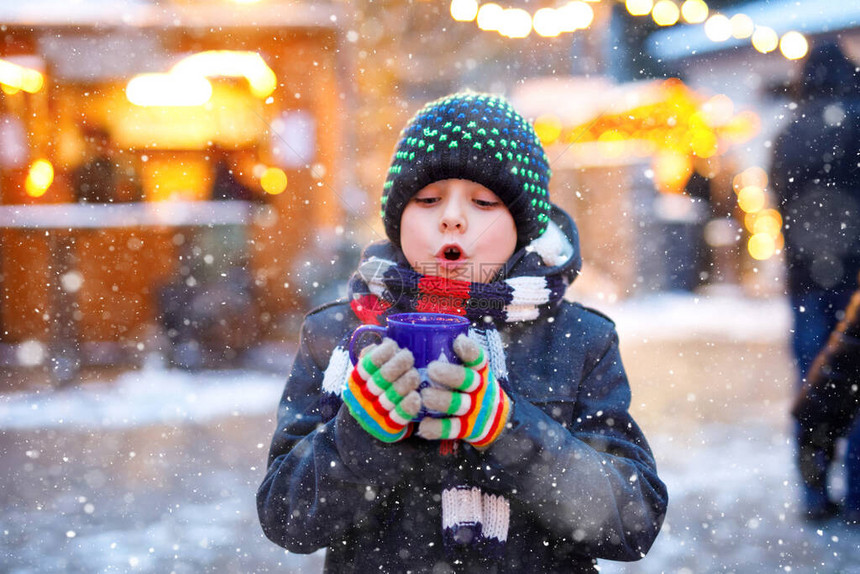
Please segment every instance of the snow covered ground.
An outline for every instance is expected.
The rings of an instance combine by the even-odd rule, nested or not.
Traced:
[[[92,382],[56,391],[37,390],[0,394],[0,573],[176,572],[181,573],[319,572],[322,555],[290,555],[264,539],[256,519],[253,494],[263,474],[270,433],[284,375],[239,371],[190,373],[151,366],[102,382]],[[811,527],[797,517],[797,494],[786,415],[792,384],[786,345],[789,316],[784,300],[718,296],[664,295],[598,307],[616,320],[634,395],[633,411],[649,438],[670,493],[670,509],[663,532],[647,558],[634,564],[600,563],[603,573],[792,572],[860,573],[860,529],[831,523]]]

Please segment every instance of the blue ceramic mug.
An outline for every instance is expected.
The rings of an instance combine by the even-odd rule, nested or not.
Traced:
[[[443,357],[452,363],[461,363],[454,352],[452,345],[457,336],[461,334],[468,334],[470,322],[462,316],[438,313],[401,313],[388,316],[386,327],[367,325],[363,325],[357,328],[350,339],[349,352],[351,361],[356,365],[358,355],[356,348],[366,335],[372,334],[381,340],[385,337],[393,339],[400,347],[409,349],[414,356],[416,369],[426,368],[429,363]]]
[[[380,339],[387,337],[393,339],[399,347],[408,349],[413,353],[415,367],[418,371],[421,379],[419,389],[430,385],[426,375],[426,368],[431,361],[444,359],[451,363],[462,363],[453,350],[453,341],[461,334],[468,334],[470,323],[466,318],[455,315],[436,313],[402,313],[388,316],[386,327],[367,325],[363,325],[357,328],[350,339],[349,353],[352,363],[356,365],[358,358],[357,348],[361,349],[361,340],[370,334]],[[420,421],[427,413],[423,406],[414,421]]]

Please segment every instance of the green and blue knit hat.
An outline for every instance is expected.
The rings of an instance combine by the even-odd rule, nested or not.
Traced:
[[[549,221],[550,203],[548,189],[551,173],[545,152],[532,126],[501,96],[467,92],[453,94],[429,103],[412,118],[402,131],[383,190],[382,216],[387,236],[396,245],[400,246],[400,224],[403,211],[409,200],[420,190],[433,182],[448,179],[465,179],[480,183],[495,193],[507,206],[517,226],[518,246],[525,245],[545,232]]]

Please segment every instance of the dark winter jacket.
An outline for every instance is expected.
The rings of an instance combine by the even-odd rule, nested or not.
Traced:
[[[258,510],[263,530],[270,539],[293,552],[306,553],[327,546],[326,572],[593,572],[595,558],[629,561],[644,557],[658,533],[668,500],[647,441],[629,414],[630,390],[621,360],[614,324],[604,316],[575,303],[564,302],[551,317],[499,326],[506,353],[513,408],[507,430],[483,453],[463,442],[461,461],[469,482],[485,490],[503,493],[510,501],[510,528],[502,562],[483,562],[477,554],[464,556],[461,563],[448,563],[443,549],[440,497],[451,459],[439,454],[438,442],[412,437],[393,445],[376,441],[361,429],[343,406],[333,421],[322,424],[319,405],[323,375],[334,347],[358,325],[347,303],[326,305],[308,314],[302,328],[300,348],[282,398],[277,427],[270,452],[268,472],[258,492]],[[575,239],[574,223],[565,215],[561,226]],[[565,263],[574,274],[580,265],[577,259]],[[509,271],[517,275],[516,253]]]
[[[805,64],[803,77],[796,95],[798,106],[791,121],[775,142],[771,170],[771,183],[784,219],[785,252],[788,266],[788,286],[791,293],[802,294],[822,290],[845,291],[849,293],[853,290],[853,280],[860,268],[860,172],[857,165],[860,160],[860,77],[855,70],[856,65],[843,55],[835,44],[827,44],[813,51]]]
[[[854,292],[844,318],[833,332],[826,346],[816,358],[792,412],[802,428],[800,438],[802,447],[810,448],[832,454],[835,440],[846,433],[851,428],[860,410],[860,323],[860,288]]]

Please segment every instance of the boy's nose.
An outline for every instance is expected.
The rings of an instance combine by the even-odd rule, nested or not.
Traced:
[[[451,231],[465,232],[467,226],[467,222],[462,209],[457,206],[455,202],[449,202],[444,211],[440,220],[440,229],[442,232]]]

